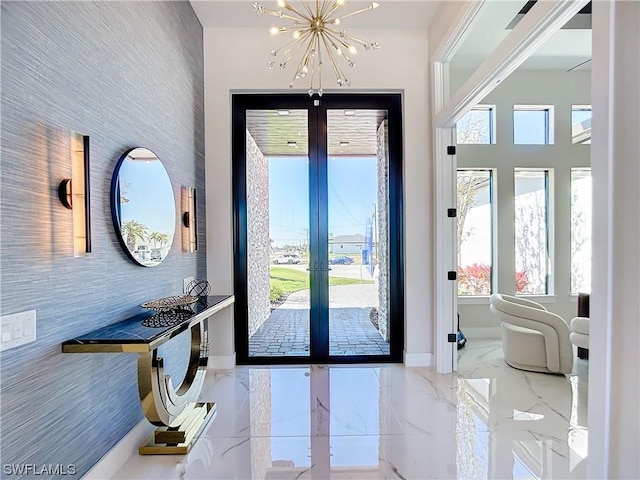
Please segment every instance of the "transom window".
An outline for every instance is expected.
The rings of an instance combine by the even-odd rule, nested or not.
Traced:
[[[591,127],[592,111],[590,105],[572,105],[572,144],[591,144]]]
[[[487,105],[480,105],[473,108],[456,124],[457,138],[457,144],[495,144],[495,107]]]
[[[514,105],[513,118],[514,140],[514,144],[525,144],[529,145],[550,144],[554,144],[553,133],[553,106],[545,105]]]

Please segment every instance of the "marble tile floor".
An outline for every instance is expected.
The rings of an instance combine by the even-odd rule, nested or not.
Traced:
[[[265,367],[239,367],[231,371],[209,372],[201,398],[218,402],[218,416],[206,429],[190,453],[183,456],[134,456],[112,477],[119,479],[237,479],[242,480],[337,479],[562,479],[585,478],[587,450],[586,399],[588,362],[577,360],[573,375],[549,375],[515,370],[505,364],[499,341],[472,339],[459,354],[459,373],[451,375],[438,375],[430,368],[406,368],[400,365]]]

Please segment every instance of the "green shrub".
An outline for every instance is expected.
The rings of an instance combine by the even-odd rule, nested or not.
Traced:
[[[273,285],[273,283],[270,287],[270,302],[273,302],[272,303],[277,301],[281,298],[284,293],[283,289],[278,285]]]

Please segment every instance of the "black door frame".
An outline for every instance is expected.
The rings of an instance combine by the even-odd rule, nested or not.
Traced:
[[[240,365],[322,363],[363,363],[402,362],[404,345],[404,237],[402,171],[403,156],[402,143],[402,99],[400,94],[325,94],[321,97],[302,94],[238,94],[232,94],[232,167],[234,250],[234,316],[236,363]],[[308,110],[310,192],[319,192],[310,198],[310,252],[317,252],[318,271],[314,275],[324,275],[328,266],[328,253],[325,247],[328,243],[328,227],[323,219],[328,218],[327,177],[326,111],[336,109],[369,109],[388,110],[389,184],[389,337],[390,354],[386,355],[365,355],[329,356],[329,324],[319,320],[328,317],[328,282],[311,280],[311,303],[310,324],[310,355],[285,357],[249,356],[247,277],[246,130],[246,110],[273,110],[277,109]]]

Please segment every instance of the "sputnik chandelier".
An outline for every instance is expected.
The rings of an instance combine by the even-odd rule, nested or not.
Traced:
[[[294,88],[294,81],[310,76],[309,96],[316,93],[321,97],[323,93],[322,72],[325,62],[329,63],[335,75],[338,87],[350,86],[350,82],[342,70],[339,59],[351,68],[356,64],[350,57],[358,53],[357,44],[367,50],[380,48],[378,42],[367,42],[347,34],[345,30],[333,28],[338,27],[343,19],[377,8],[379,4],[374,2],[363,8],[341,15],[341,8],[346,0],[315,0],[315,8],[308,2],[304,1],[300,10],[285,0],[278,0],[279,10],[271,10],[258,3],[252,4],[258,14],[265,14],[294,22],[292,26],[271,27],[270,34],[275,35],[291,32],[292,40],[281,47],[270,52],[273,59],[268,62],[268,68],[273,69],[277,66],[282,70],[286,69],[288,62],[302,51],[302,55],[288,88]]]

